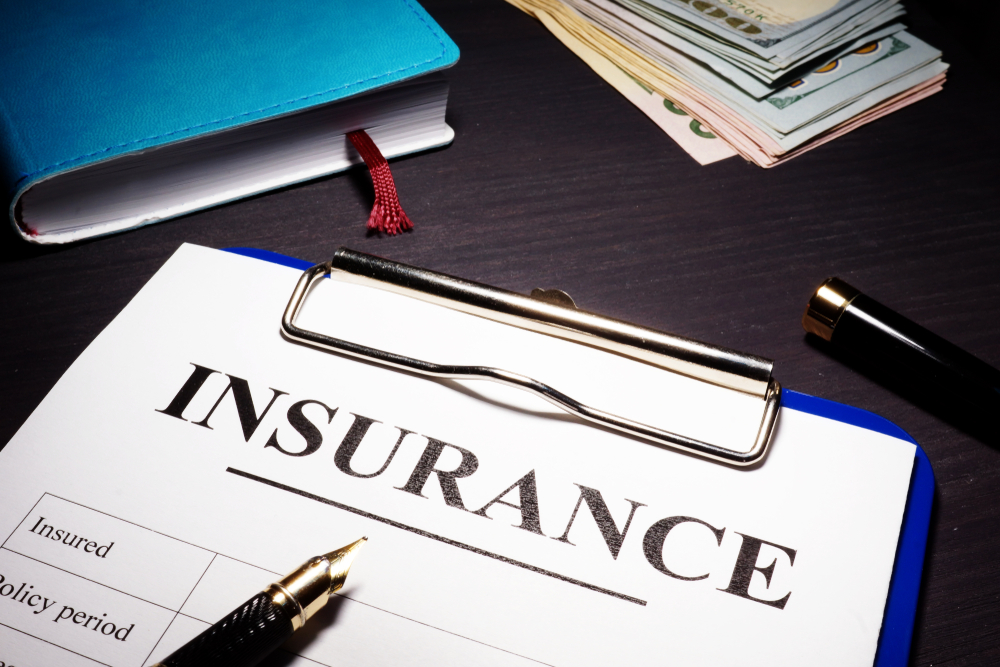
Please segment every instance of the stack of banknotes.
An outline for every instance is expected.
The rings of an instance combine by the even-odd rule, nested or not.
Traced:
[[[763,167],[773,166],[942,89],[947,68],[939,51],[908,33],[899,20],[905,9],[895,0],[664,0],[506,0],[540,20],[561,41],[658,124],[702,165],[737,154]]]

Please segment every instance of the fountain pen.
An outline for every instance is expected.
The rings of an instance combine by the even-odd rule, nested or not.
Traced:
[[[364,537],[353,543],[324,555],[312,558],[295,571],[269,586],[179,649],[152,667],[253,667],[285,641],[311,617],[324,606],[332,595],[344,585],[351,564],[358,550],[368,539]]]

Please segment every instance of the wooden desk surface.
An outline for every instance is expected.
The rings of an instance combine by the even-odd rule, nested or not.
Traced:
[[[1000,444],[988,427],[957,427],[953,413],[931,412],[936,400],[911,396],[922,408],[892,392],[892,381],[865,376],[805,337],[799,323],[806,298],[822,279],[835,274],[994,365],[1000,367],[1000,140],[992,102],[993,80],[962,46],[917,10],[910,19],[915,33],[943,50],[953,66],[944,92],[769,171],[735,158],[702,168],[529,17],[498,0],[426,0],[424,4],[463,50],[452,71],[449,119],[458,136],[451,147],[393,162],[396,183],[416,230],[399,238],[368,237],[363,226],[372,200],[367,173],[357,170],[135,231],[70,247],[38,249],[3,233],[0,247],[0,442],[6,442],[72,362],[183,241],[215,247],[255,246],[321,262],[341,245],[524,292],[536,286],[564,288],[582,307],[776,359],[775,375],[785,386],[873,411],[902,426],[926,449],[937,475],[937,496],[911,663],[915,665],[1000,665]]]

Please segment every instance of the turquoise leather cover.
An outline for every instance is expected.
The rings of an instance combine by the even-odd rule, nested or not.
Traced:
[[[415,0],[175,0],[168,2],[125,0],[35,0],[29,2],[3,1],[0,6],[4,37],[0,57],[0,187],[13,223],[16,198],[33,184],[56,173],[125,154],[342,99],[455,64],[459,48]]]

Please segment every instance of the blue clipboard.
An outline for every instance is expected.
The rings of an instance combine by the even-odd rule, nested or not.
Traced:
[[[786,389],[782,389],[782,409],[796,410],[834,420],[907,441],[916,445],[915,463],[906,506],[875,660],[874,667],[906,667],[908,661],[916,614],[935,486],[933,471],[927,456],[919,444],[902,429],[888,420],[868,411]],[[277,264],[303,271],[312,267],[313,263],[269,251],[251,248],[225,248],[228,252]]]

